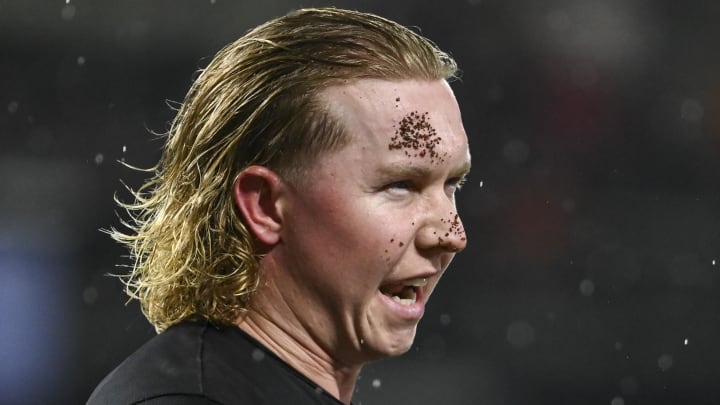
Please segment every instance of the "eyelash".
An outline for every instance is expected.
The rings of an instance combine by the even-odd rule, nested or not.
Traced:
[[[462,178],[457,178],[451,179],[447,182],[450,184],[454,185],[454,186],[456,190],[460,190],[465,184],[468,178],[464,177],[460,177]]]
[[[415,188],[412,181],[408,180],[402,180],[389,183],[383,188],[387,190],[392,189],[401,188],[407,190],[411,190]],[[466,182],[466,177],[457,178],[449,179],[445,184],[453,187],[455,191],[460,190]]]

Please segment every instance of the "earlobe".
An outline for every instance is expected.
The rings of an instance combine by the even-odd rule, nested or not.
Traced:
[[[238,176],[233,187],[233,194],[235,203],[241,212],[247,226],[260,243],[270,246],[274,245],[279,242],[282,225],[281,215],[278,202],[282,180],[275,172],[264,166],[250,166],[242,171]]]

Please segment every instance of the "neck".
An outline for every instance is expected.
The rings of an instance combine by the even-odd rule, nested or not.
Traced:
[[[256,294],[254,298],[253,307],[248,313],[236,322],[239,327],[262,344],[295,369],[345,404],[350,404],[357,379],[361,370],[361,365],[345,365],[338,361],[317,341],[303,328],[295,322],[292,313],[288,314],[278,308],[277,304],[284,301],[280,300],[269,300],[276,305],[263,305],[262,294]]]

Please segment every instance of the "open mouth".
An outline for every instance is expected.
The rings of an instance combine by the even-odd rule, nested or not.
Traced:
[[[417,300],[419,288],[428,284],[428,278],[416,278],[400,283],[382,286],[380,288],[381,293],[389,297],[399,304],[408,306],[414,304]]]

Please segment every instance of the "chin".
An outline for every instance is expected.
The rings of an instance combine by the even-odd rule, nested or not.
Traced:
[[[401,355],[409,351],[413,344],[415,336],[415,327],[411,331],[407,331],[390,336],[387,338],[386,342],[383,342],[382,346],[378,348],[382,357],[393,357]]]

